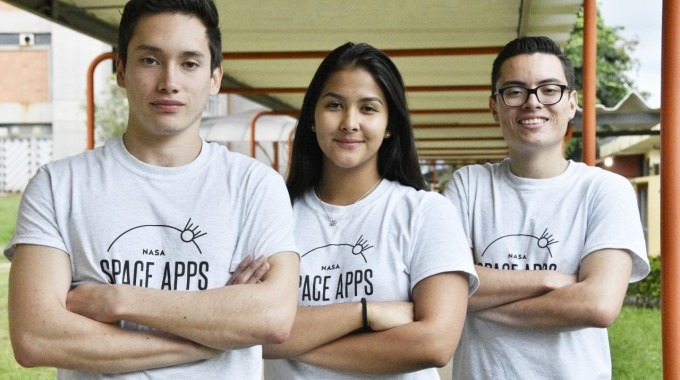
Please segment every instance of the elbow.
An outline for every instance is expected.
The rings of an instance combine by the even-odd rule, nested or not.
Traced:
[[[12,347],[15,360],[21,367],[30,368],[46,365],[45,358],[43,357],[44,349],[41,349],[35,338],[27,335],[31,334],[12,334]]]
[[[296,307],[294,307],[289,310],[284,311],[278,310],[273,310],[266,319],[264,328],[265,334],[263,338],[265,344],[280,344],[285,342],[290,337],[295,318],[296,311]]]
[[[599,302],[599,303],[590,307],[587,313],[589,317],[588,324],[592,327],[602,328],[606,328],[610,326],[616,319],[621,309],[621,305],[610,305],[605,302]]]
[[[451,360],[455,351],[457,340],[453,343],[448,339],[444,339],[440,336],[433,336],[426,342],[424,342],[422,353],[424,354],[422,358],[424,368],[431,367],[441,368],[447,365]]]

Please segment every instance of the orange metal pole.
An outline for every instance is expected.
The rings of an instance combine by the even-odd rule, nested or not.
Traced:
[[[251,134],[250,135],[251,139],[250,144],[250,156],[255,158],[256,142],[256,138],[255,134],[256,130],[256,123],[259,118],[263,116],[270,115],[280,115],[297,116],[299,112],[295,111],[262,111],[257,113],[251,118],[250,129]]]
[[[221,94],[222,93],[245,95],[277,94],[288,93],[305,93],[308,89],[305,87],[229,87],[220,89]],[[461,92],[476,91],[487,92],[491,90],[491,86],[487,85],[444,85],[440,86],[410,86],[406,87],[406,92]]]
[[[675,0],[663,0],[662,40],[661,117],[661,198],[662,202],[661,213],[661,268],[663,371],[664,379],[680,379],[680,250],[678,238],[680,231],[680,151],[677,147],[680,143],[680,134],[677,128],[680,124],[680,96],[675,85],[680,82],[680,2]]]
[[[597,43],[597,30],[596,26],[597,18],[596,0],[584,0],[584,26],[583,49],[583,102],[582,106],[583,110],[583,162],[591,166],[595,165],[596,157],[596,116],[595,112],[596,96],[596,65]]]
[[[95,119],[94,94],[94,72],[99,63],[107,59],[117,59],[117,53],[103,53],[96,57],[91,63],[88,69],[87,75],[86,94],[86,120],[87,124],[86,146],[88,150],[93,149],[95,143],[94,139]]]

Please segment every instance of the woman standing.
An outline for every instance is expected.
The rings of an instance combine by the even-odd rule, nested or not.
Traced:
[[[438,379],[436,368],[448,363],[455,349],[464,323],[468,296],[476,289],[477,279],[467,242],[452,205],[437,193],[425,191],[427,186],[420,170],[401,76],[394,64],[383,52],[369,45],[346,43],[326,57],[315,74],[305,96],[295,136],[290,174],[287,183],[296,220],[295,234],[301,257],[298,313],[291,336],[284,344],[264,346],[265,357],[280,359],[267,361],[265,371],[267,379],[345,379],[374,378],[380,374],[399,379]]]

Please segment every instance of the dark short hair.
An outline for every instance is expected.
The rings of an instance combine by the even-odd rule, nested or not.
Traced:
[[[131,0],[125,5],[119,26],[118,35],[118,50],[119,58],[125,68],[128,54],[128,46],[139,20],[143,17],[163,13],[179,13],[198,17],[206,27],[206,33],[208,38],[211,57],[211,72],[220,65],[222,61],[221,34],[219,27],[219,16],[215,5],[212,0]]]
[[[335,49],[323,60],[313,77],[305,95],[297,124],[293,145],[290,171],[286,182],[292,203],[320,181],[323,161],[323,154],[312,128],[315,122],[315,108],[325,84],[333,74],[344,69],[360,68],[369,72],[383,92],[387,102],[388,118],[387,128],[391,136],[383,141],[378,152],[378,172],[384,178],[397,181],[404,185],[420,190],[428,189],[421,171],[415,145],[412,125],[407,105],[403,80],[396,66],[385,53],[365,43],[354,43],[349,42]]]
[[[560,60],[568,86],[573,90],[575,89],[575,77],[573,65],[570,59],[564,54],[559,46],[554,41],[547,37],[523,37],[515,39],[504,46],[495,59],[493,63],[491,78],[492,94],[496,92],[496,83],[500,76],[503,63],[509,59],[518,55],[540,53],[554,55]]]

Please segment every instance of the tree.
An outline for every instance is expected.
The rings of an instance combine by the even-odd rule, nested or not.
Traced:
[[[126,129],[128,116],[128,105],[125,90],[118,87],[115,73],[108,78],[107,85],[100,93],[98,98],[95,103],[95,129],[98,142],[102,142],[111,137],[121,136]]]
[[[596,87],[596,102],[608,107],[614,106],[635,87],[634,81],[626,74],[638,64],[630,55],[637,45],[638,40],[626,40],[618,33],[624,28],[620,26],[610,27],[603,22],[598,9],[596,19],[597,39],[596,76],[597,80]],[[583,8],[578,15],[576,25],[564,50],[566,55],[573,61],[576,77],[576,85],[579,97],[579,103],[582,104],[583,75],[583,32],[584,28]],[[565,156],[576,161],[582,161],[582,149],[581,138],[571,138],[565,145]],[[643,98],[648,94],[642,94]],[[609,126],[601,126],[605,129]]]

